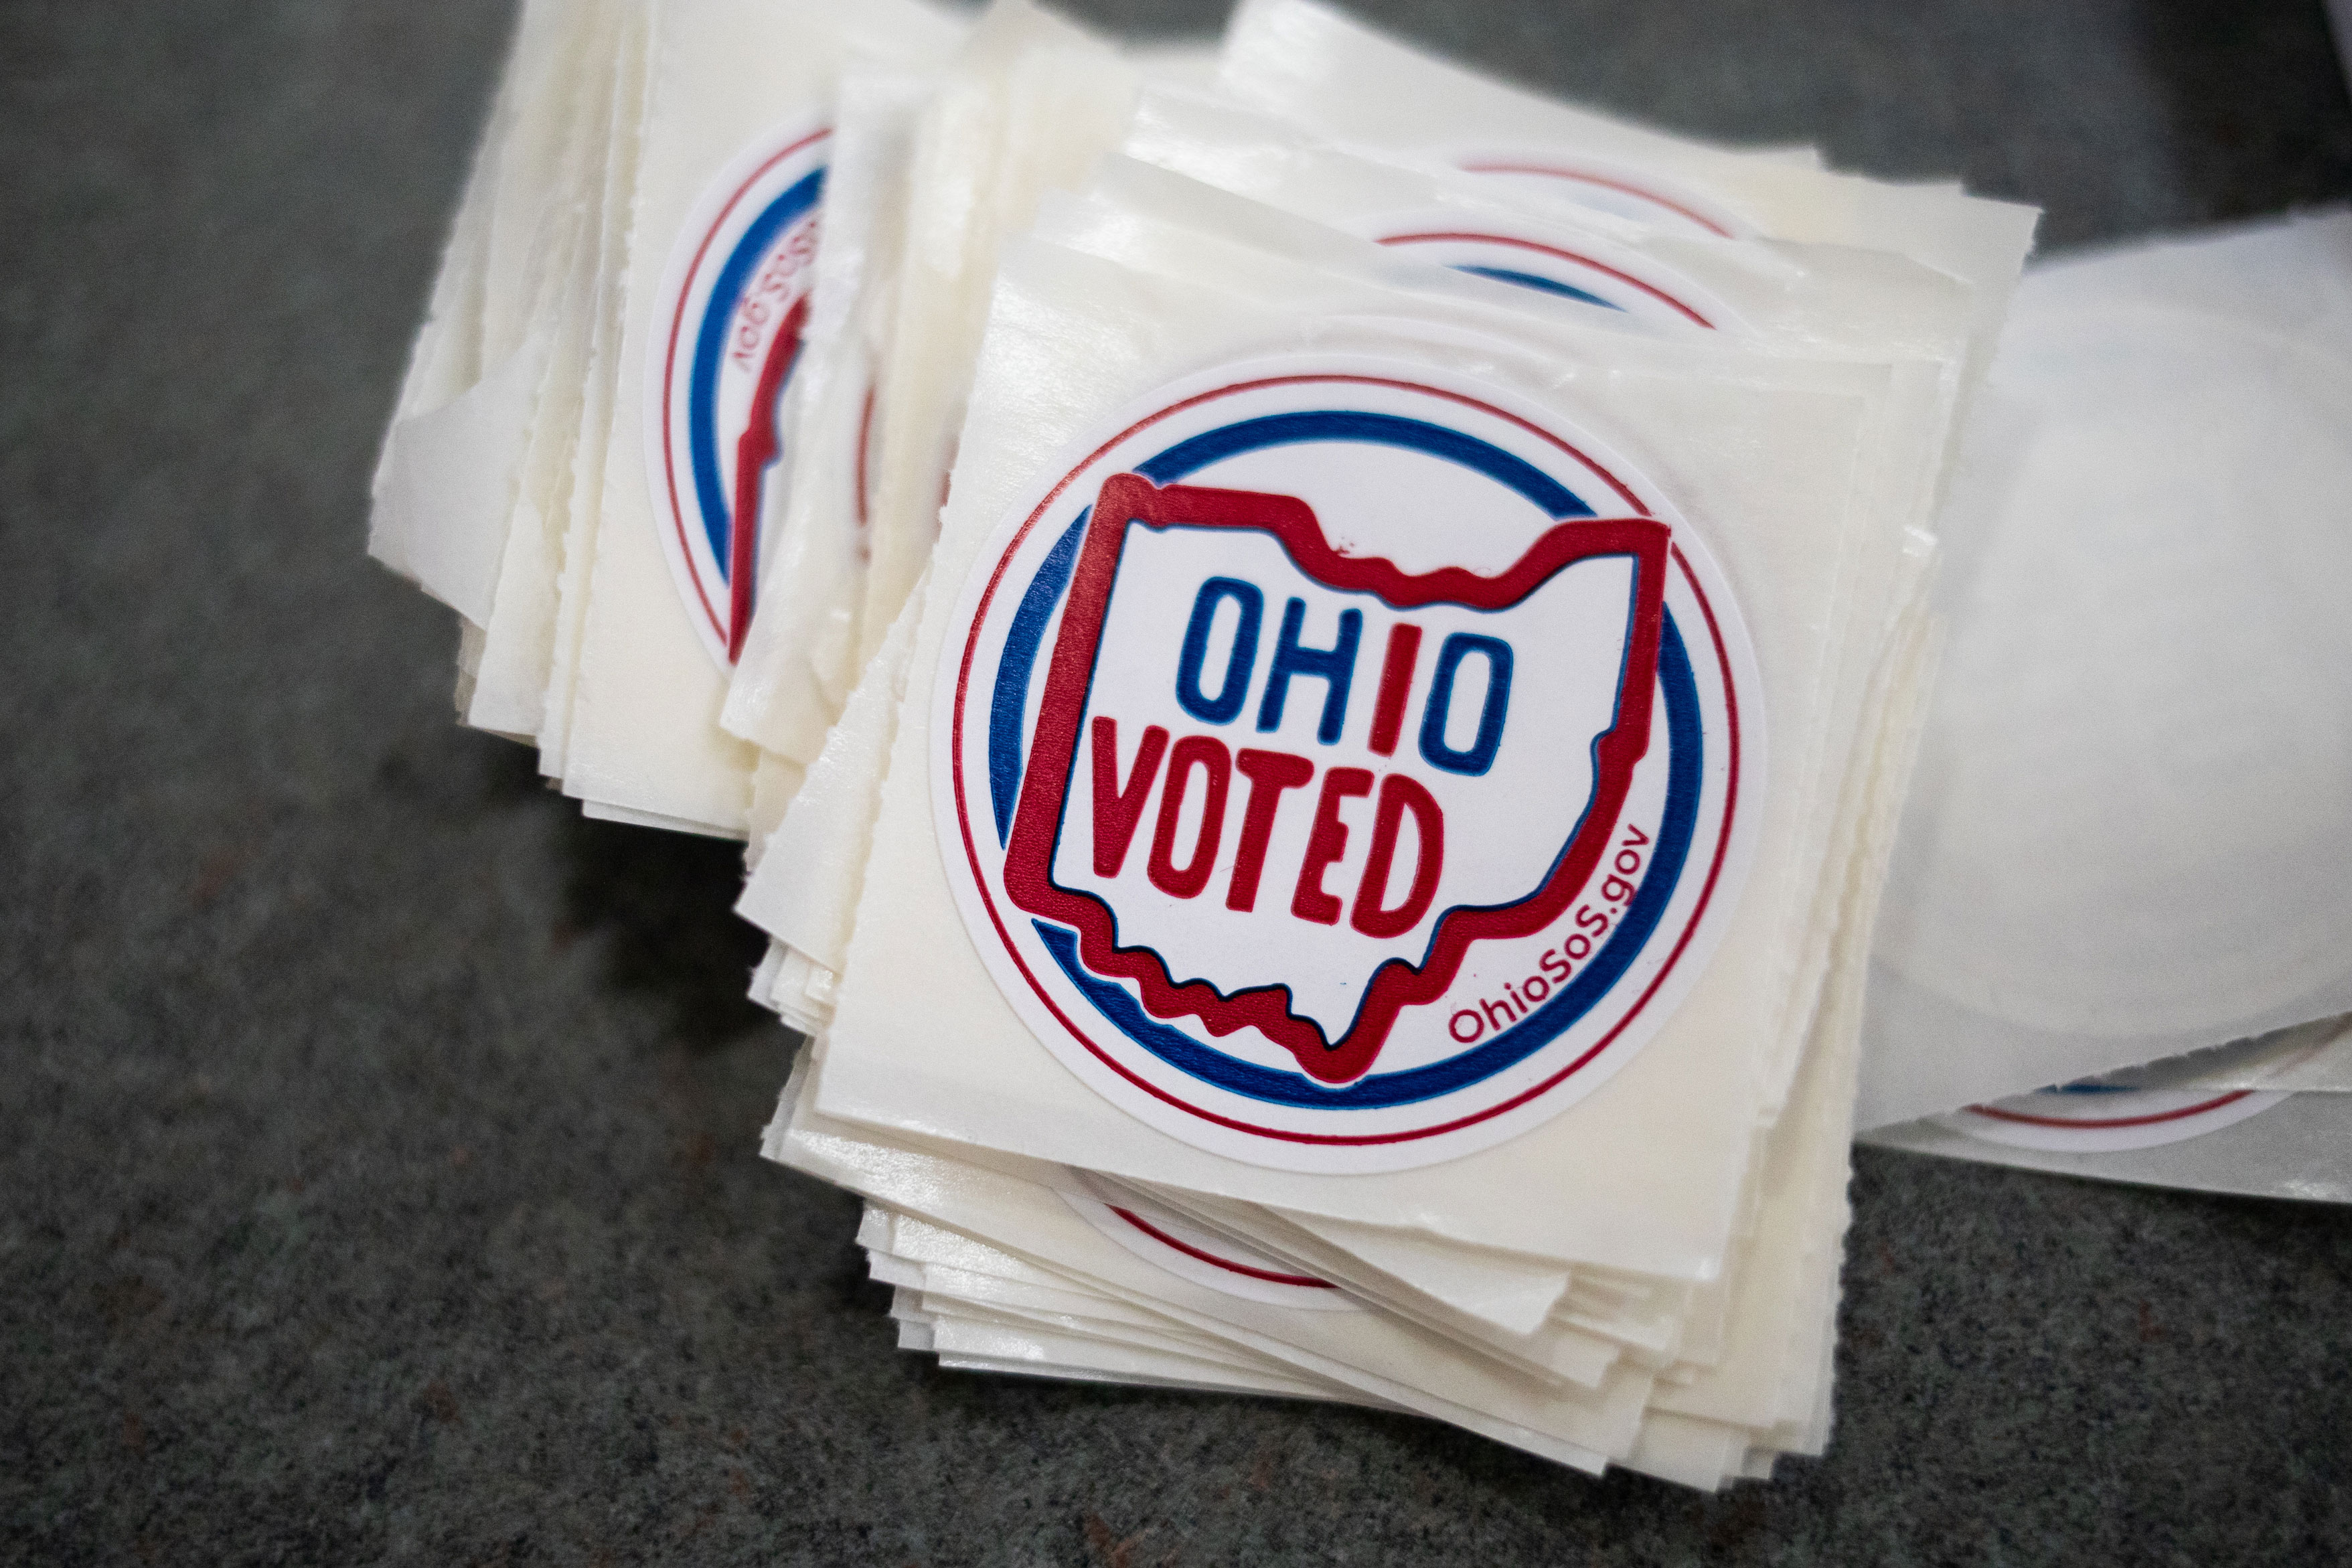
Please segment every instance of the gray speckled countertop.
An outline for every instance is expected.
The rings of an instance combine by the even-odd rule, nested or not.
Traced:
[[[213,0],[123,5],[0,3],[0,1562],[255,1563],[1358,1563],[2341,1562],[2352,1555],[2352,1211],[2127,1190],[1872,1151],[1859,1154],[1833,1449],[1714,1502],[1630,1476],[1596,1483],[1431,1424],[1345,1410],[947,1375],[899,1354],[851,1241],[856,1203],[756,1159],[790,1037],[738,998],[757,942],[730,920],[734,849],[591,822],[539,786],[529,755],[450,721],[448,618],[362,558],[364,481],[501,47],[506,7],[446,0]],[[2047,244],[2070,246],[2352,195],[2352,117],[2316,0],[1385,2],[1385,20],[1499,69],[1703,133],[1821,142],[1838,163],[1884,175],[1964,174],[1979,190],[2043,203]],[[1166,33],[1209,24],[1209,6],[1090,5],[1100,20]]]

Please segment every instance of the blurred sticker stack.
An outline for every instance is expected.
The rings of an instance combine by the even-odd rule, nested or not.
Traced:
[[[1951,548],[1944,597],[1953,632],[1874,947],[1861,1122],[1887,1144],[2080,1174],[2265,1195],[2352,1201],[2352,656],[2338,591],[2352,574],[2352,215],[2336,209],[2058,258],[2023,280],[1944,520]]]
[[[744,914],[775,939],[753,993],[808,1035],[766,1148],[864,1196],[873,1272],[895,1286],[899,1342],[958,1367],[1339,1400],[1430,1415],[1595,1474],[1614,1464],[1708,1489],[1822,1447],[1874,917],[1937,659],[1937,517],[2033,231],[2032,209],[1831,172],[1807,149],[1727,150],[1626,125],[1465,72],[1304,0],[1244,3],[1216,53],[1124,49],[1020,0],[965,19],[899,0],[530,0],[385,451],[371,548],[461,614],[464,720],[537,744],[543,771],[593,815],[748,840]]]

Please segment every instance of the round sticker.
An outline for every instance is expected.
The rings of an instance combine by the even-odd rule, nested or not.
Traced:
[[[1660,176],[1654,171],[1600,158],[1512,149],[1481,149],[1455,154],[1452,162],[1464,172],[1489,177],[1671,234],[1737,238],[1753,237],[1754,227],[1719,202]]]
[[[1642,477],[1552,415],[1500,390],[1413,365],[1327,358],[1240,364],[1167,388],[1108,424],[1010,511],[968,582],[938,679],[934,799],[948,869],[970,931],[1011,1004],[1060,1060],[1119,1107],[1192,1144],[1258,1163],[1309,1172],[1398,1170],[1454,1157],[1517,1135],[1588,1094],[1653,1036],[1702,966],[1733,902],[1761,769],[1754,665],[1740,618],[1703,544]]]
[[[1362,1303],[1325,1280],[1300,1272],[1280,1259],[1242,1245],[1162,1208],[1120,1194],[1113,1200],[1064,1191],[1064,1202],[1122,1249],[1186,1280],[1240,1299],[1306,1310],[1329,1311],[1361,1310]]]
[[[1932,1118],[1941,1127],[1980,1141],[2047,1152],[2097,1153],[2153,1147],[2197,1138],[2251,1118],[2290,1097],[2287,1093],[2252,1090],[2136,1089],[2093,1084],[2078,1084],[2047,1089]]]
[[[781,513],[789,478],[782,411],[806,329],[829,132],[802,123],[762,136],[730,163],[704,195],[680,233],[663,282],[647,374],[647,468],[659,534],[696,630],[721,668],[732,667],[751,620],[765,521]]]

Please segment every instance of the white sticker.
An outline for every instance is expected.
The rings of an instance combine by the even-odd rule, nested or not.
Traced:
[[[2250,1118],[2291,1097],[2287,1092],[2198,1089],[2134,1089],[2091,1084],[2078,1084],[2048,1089],[1929,1119],[1940,1126],[1975,1139],[2016,1147],[2063,1152],[2105,1152],[2153,1147],[2197,1138]]]
[[[803,121],[763,134],[716,177],[680,232],[658,298],[658,329],[648,338],[647,472],[658,531],[696,631],[722,669],[731,668],[751,620],[764,523],[782,513],[788,479],[782,408],[800,353],[809,306],[829,138],[824,126]]]
[[[1492,387],[1414,366],[1307,359],[1240,364],[1171,386],[1131,409],[1010,511],[969,581],[940,668],[933,742],[940,841],[966,923],[1004,994],[1057,1058],[1118,1106],[1199,1148],[1295,1171],[1403,1169],[1456,1157],[1514,1136],[1580,1100],[1648,1040],[1696,975],[1736,900],[1734,840],[1753,827],[1758,681],[1742,623],[1705,548],[1640,476],[1552,416]]]

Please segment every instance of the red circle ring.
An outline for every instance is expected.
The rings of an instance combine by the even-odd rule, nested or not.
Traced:
[[[1115,1205],[1106,1205],[1110,1212],[1145,1235],[1180,1253],[1225,1271],[1268,1282],[1304,1289],[1336,1289],[1330,1282],[1307,1275],[1283,1273],[1234,1262],[1187,1243],[1128,1209]]]
[[[2039,1116],[2001,1110],[1990,1105],[1972,1105],[1962,1108],[1969,1113],[2004,1121],[2067,1130],[2100,1131],[2154,1125],[2200,1115],[2242,1100],[2256,1091],[2242,1089],[2183,1109],[2137,1117],[2075,1120]]]

